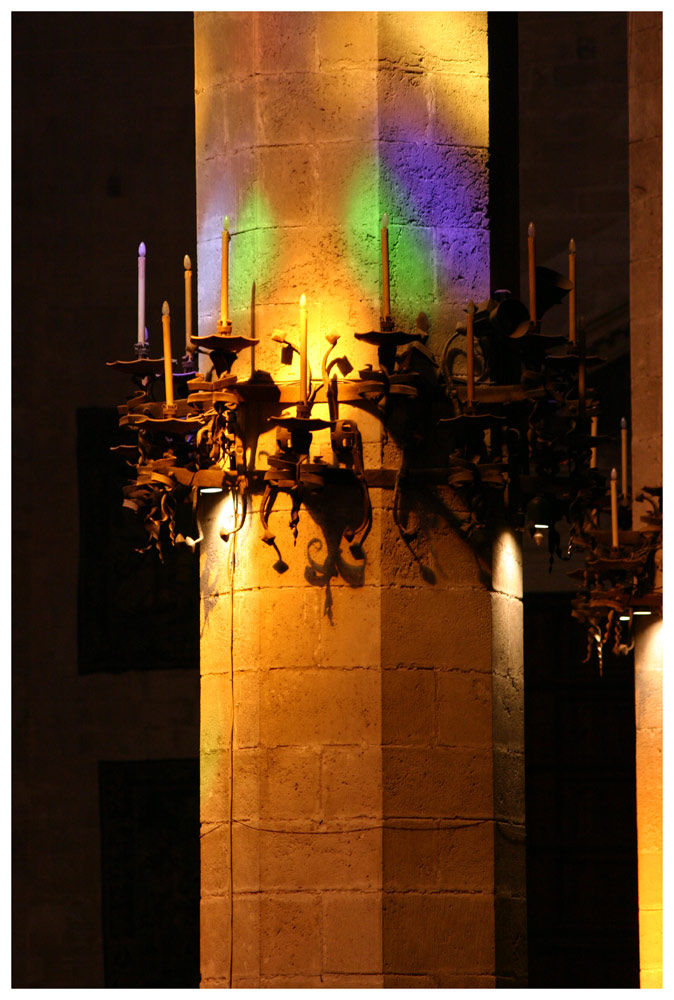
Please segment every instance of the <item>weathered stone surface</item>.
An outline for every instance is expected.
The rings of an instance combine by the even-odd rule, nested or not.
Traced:
[[[460,816],[472,818],[488,817],[492,804],[492,760],[490,751],[479,749],[438,747],[382,748],[383,774],[383,802],[386,815],[394,817],[451,817]]]
[[[324,944],[323,967],[327,973],[380,973],[382,966],[382,906],[380,893],[330,893],[323,898],[323,924]]]
[[[230,902],[227,897],[220,897],[210,896],[201,898],[200,911],[200,934],[201,974],[202,980],[219,979],[227,979],[229,972],[229,936],[223,933],[223,928],[229,926]]]
[[[384,888],[388,890],[409,891],[415,890],[492,891],[494,883],[493,860],[493,830],[491,821],[464,823],[458,821],[451,828],[427,829],[395,829],[396,821],[391,821],[383,833]]]
[[[278,895],[263,895],[260,902],[260,932],[266,945],[260,959],[260,971],[264,976],[281,975],[308,975],[321,973],[321,929],[320,898],[315,895],[297,892]]]
[[[453,974],[461,973],[494,974],[494,923],[493,898],[486,894],[452,895],[441,893],[412,893],[401,894],[384,893],[384,933],[383,937],[384,973],[419,974],[444,970]]]
[[[381,787],[381,747],[362,749],[336,747],[323,749],[320,780],[322,803],[321,812],[324,819],[359,817],[380,817],[382,792]]]
[[[445,745],[487,748],[492,746],[492,682],[489,675],[472,671],[438,671],[437,679],[438,742]]]

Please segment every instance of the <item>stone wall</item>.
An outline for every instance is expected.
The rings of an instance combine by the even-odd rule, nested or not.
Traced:
[[[491,986],[524,979],[523,868],[504,863],[505,853],[523,833],[521,710],[521,566],[512,541],[499,547],[510,567],[492,600],[486,569],[452,528],[452,498],[427,486],[404,494],[418,536],[406,545],[392,520],[392,490],[372,489],[373,527],[360,562],[338,547],[342,528],[350,516],[349,496],[303,507],[296,544],[286,525],[290,509],[282,494],[271,518],[279,552],[261,544],[255,496],[244,529],[223,543],[219,525],[232,522],[229,499],[202,508],[206,539],[202,545],[202,986],[425,987]],[[297,368],[284,368],[271,333],[278,328],[297,340],[298,296],[308,295],[309,360],[316,372],[328,332],[340,334],[339,350],[355,365],[377,364],[376,350],[354,340],[351,333],[378,328],[380,309],[379,224],[384,211],[390,218],[392,311],[400,328],[413,330],[421,310],[430,318],[430,346],[438,350],[470,297],[484,298],[489,291],[487,38],[485,14],[208,13],[195,15],[200,334],[214,329],[219,303],[221,218],[231,216],[231,314],[235,330],[260,337],[254,363],[280,380],[297,379]],[[366,468],[397,468],[400,451],[367,411],[346,406],[339,415],[356,419],[363,435]],[[256,460],[263,469],[275,438],[268,431],[258,438]],[[247,378],[251,359],[243,354],[233,370]],[[327,453],[328,439],[321,431],[311,451]],[[510,924],[518,949],[500,930]]]

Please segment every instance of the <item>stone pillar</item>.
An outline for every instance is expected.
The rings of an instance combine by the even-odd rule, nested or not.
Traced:
[[[290,508],[282,494],[271,516],[280,553],[262,544],[255,496],[244,529],[223,543],[219,528],[232,522],[232,499],[202,501],[202,987],[479,987],[524,981],[523,832],[521,592],[518,547],[506,532],[495,547],[495,582],[452,526],[454,497],[427,484],[405,494],[418,535],[407,545],[393,522],[391,489],[371,489],[373,524],[361,563],[337,548],[350,498],[302,509],[296,545],[287,524]],[[383,211],[390,216],[391,304],[397,327],[411,330],[425,312],[436,355],[470,299],[487,297],[488,283],[486,13],[245,13],[195,14],[199,303],[200,334],[214,329],[218,311],[221,218],[231,215],[231,314],[235,332],[248,333],[255,304],[256,365],[281,380],[297,379],[298,368],[283,368],[272,332],[278,328],[297,340],[299,294],[308,296],[310,362],[317,373],[328,333],[340,334],[338,353],[346,354],[356,370],[377,361],[376,350],[353,339],[352,332],[378,329],[380,312],[379,227]],[[366,468],[396,468],[401,457],[373,415],[347,404],[339,415],[357,420],[363,437]],[[257,467],[274,448],[274,433],[263,432],[257,443]],[[325,432],[315,434],[312,455],[330,447]],[[234,370],[246,378],[251,360],[242,354]]]
[[[632,425],[632,487],[635,495],[645,486],[661,486],[663,481],[662,462],[662,14],[658,12],[631,12],[629,19],[630,243],[630,317]],[[635,654],[637,829],[638,839],[640,961],[642,987],[662,988],[662,621],[649,621],[637,635]],[[641,505],[634,504],[634,527],[639,527]]]

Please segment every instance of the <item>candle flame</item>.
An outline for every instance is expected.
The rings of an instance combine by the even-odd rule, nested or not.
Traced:
[[[571,237],[569,244],[569,253],[575,254],[576,252],[576,246],[575,239]]]
[[[388,217],[388,213],[384,213],[382,217],[382,228],[385,229],[388,227],[389,221]]]
[[[190,256],[185,254],[183,263],[185,270],[191,270],[192,266]]]
[[[299,302],[300,308],[306,308],[306,295],[303,293],[300,298]]]
[[[622,417],[620,422],[620,426],[623,430],[627,428],[627,423],[626,418]]]
[[[612,468],[611,473],[611,480],[613,481],[617,481],[617,472],[616,468]]]
[[[535,235],[535,227],[533,222],[530,222],[528,226],[528,237],[532,239]]]
[[[167,301],[164,301],[163,305],[162,306],[162,315],[165,316],[169,316],[170,314],[169,305]]]
[[[230,226],[230,219],[228,215],[227,214],[224,218],[223,223],[223,231],[228,231]]]
[[[141,257],[145,257],[146,255],[146,246],[144,242],[139,243],[138,252],[138,256]]]

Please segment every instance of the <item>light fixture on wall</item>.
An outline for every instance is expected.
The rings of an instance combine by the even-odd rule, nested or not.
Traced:
[[[651,515],[644,529],[632,532],[626,472],[626,425],[620,428],[623,458],[620,505],[617,498],[617,475],[610,481],[597,467],[597,448],[609,439],[596,433],[599,402],[587,384],[587,372],[602,359],[586,355],[583,323],[577,328],[574,308],[569,309],[569,338],[542,334],[541,317],[575,288],[571,279],[535,264],[535,231],[529,226],[529,308],[503,289],[482,303],[470,302],[437,360],[428,346],[428,321],[420,312],[413,332],[396,329],[388,298],[388,221],[382,225],[382,271],[384,300],[379,330],[353,335],[376,350],[378,359],[355,374],[347,356],[334,356],[339,335],[329,334],[318,379],[312,375],[307,346],[308,306],[304,295],[299,304],[299,347],[282,331],[271,332],[287,360],[299,355],[300,380],[283,383],[252,366],[249,378],[240,380],[231,370],[236,357],[258,345],[258,338],[235,335],[228,314],[229,223],[224,226],[221,311],[216,333],[191,337],[191,319],[186,319],[186,350],[180,365],[171,360],[170,313],[166,303],[162,317],[164,358],[150,359],[144,313],[144,254],[139,260],[139,333],[144,351],[133,360],[112,363],[132,376],[137,390],[120,408],[120,427],[135,434],[135,441],[121,446],[136,474],[126,489],[124,503],[142,517],[149,538],[146,550],[181,543],[194,549],[201,538],[197,507],[200,494],[223,491],[232,497],[234,514],[219,531],[224,540],[243,529],[252,494],[260,495],[261,540],[277,551],[279,572],[285,568],[270,520],[279,493],[291,498],[290,527],[296,539],[302,505],[330,517],[339,506],[341,538],[355,560],[364,560],[364,544],[372,523],[369,486],[394,489],[392,515],[406,544],[412,548],[417,530],[408,519],[415,492],[422,484],[445,484],[461,502],[447,512],[465,538],[479,546],[503,520],[528,531],[539,545],[547,532],[551,561],[574,549],[586,552],[586,568],[576,572],[578,591],[573,614],[586,623],[592,642],[604,647],[619,620],[659,608],[655,560],[662,541],[658,490],[645,491],[639,499],[651,499]],[[398,469],[366,469],[355,409],[373,414],[399,449]],[[276,447],[262,468],[256,462],[256,440],[263,429],[276,429]],[[569,525],[569,549],[562,555],[556,523],[565,518]],[[314,434],[329,431],[329,447],[316,454]],[[211,371],[196,371],[197,356],[207,355]],[[569,272],[575,276],[576,247],[569,245]],[[154,398],[164,375],[164,399]],[[611,521],[611,532],[600,528],[601,517]],[[347,572],[338,557],[332,572]],[[191,263],[185,286],[191,300]]]

